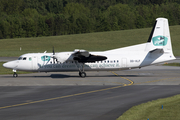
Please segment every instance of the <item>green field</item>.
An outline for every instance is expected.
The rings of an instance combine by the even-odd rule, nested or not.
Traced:
[[[180,66],[180,63],[164,63],[166,64],[162,64],[165,66]]]
[[[144,28],[146,29],[141,29],[123,30],[119,31],[101,32],[95,33],[79,34],[69,35],[55,36],[47,37],[27,38],[6,39],[0,39],[0,56],[20,56],[21,54],[28,53],[45,52],[43,51],[52,52],[52,48],[54,45],[56,53],[57,52],[66,51],[72,51],[75,49],[84,49],[90,51],[101,51],[106,50],[123,47],[138,44],[147,42],[150,33],[152,28]],[[173,45],[173,49],[175,56],[180,56],[180,25],[176,26],[172,26],[170,27],[172,43]],[[21,46],[21,50],[20,52],[20,48]]]
[[[144,103],[137,106],[132,107],[132,108],[127,111],[121,116],[116,120],[147,120],[149,117],[149,120],[180,120],[180,113],[179,115],[180,107],[180,95],[177,95],[175,96],[163,99],[154,100],[150,102]],[[163,104],[163,108],[162,110],[162,106]]]

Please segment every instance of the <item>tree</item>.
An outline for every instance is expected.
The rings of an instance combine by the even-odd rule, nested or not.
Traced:
[[[61,12],[63,9],[63,0],[48,0],[47,4],[46,5],[46,9],[51,13],[56,13],[54,14],[60,13],[61,13]]]
[[[109,7],[106,14],[108,15],[108,21],[111,25],[111,29],[113,27],[114,23],[117,24],[117,20],[118,18],[118,23],[119,29],[123,29],[121,30],[127,29],[131,29],[135,28],[135,15],[133,11],[127,4],[123,4],[119,3],[119,4],[112,6]]]
[[[9,22],[5,21],[7,20],[4,20],[0,21],[0,29],[3,36],[3,38],[10,38],[11,33],[10,32],[10,26]]]
[[[89,16],[90,18],[90,10],[88,8],[84,7],[84,5],[82,4],[74,3],[70,3],[65,6],[67,7],[64,7],[64,12],[65,18],[68,18],[69,22],[68,21],[69,34],[79,33],[83,33],[87,31],[90,31],[91,27],[90,29],[91,24],[89,18],[90,20]]]
[[[24,0],[24,4],[23,5],[24,9],[28,9],[28,8],[32,9],[36,9],[37,12],[43,15],[47,15],[48,12],[46,8],[47,0]]]
[[[37,35],[36,36],[37,31],[35,22],[32,18],[24,17],[22,25],[22,27],[25,32],[25,37],[36,37]]]
[[[0,8],[2,11],[7,13],[8,14],[16,14],[20,13],[21,10],[23,6],[23,2],[25,1],[22,0],[1,0],[0,4]]]
[[[54,30],[55,26],[56,26],[54,21],[55,15],[56,14],[50,13],[46,16],[45,20],[46,18],[45,22],[48,26],[48,32],[49,30],[48,35],[54,36],[52,35],[55,35],[55,31]]]
[[[37,26],[37,36],[47,36],[48,34],[48,25],[45,23],[46,19],[44,16],[40,15],[39,16]]]

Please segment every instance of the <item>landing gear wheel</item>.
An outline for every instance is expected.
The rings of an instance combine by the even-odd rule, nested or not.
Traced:
[[[18,74],[14,72],[13,77],[18,77]]]
[[[84,72],[79,72],[79,76],[83,78],[86,77],[86,73]]]
[[[84,71],[84,63],[81,64],[83,64],[82,67],[82,71],[81,69],[81,65],[77,62],[79,61],[75,61],[75,63],[77,67],[79,70],[79,76],[83,78],[86,77],[86,73]]]

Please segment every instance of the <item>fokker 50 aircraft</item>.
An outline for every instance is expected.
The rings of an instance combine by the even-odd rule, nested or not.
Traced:
[[[61,52],[55,53],[53,48],[53,53],[30,53],[22,55],[16,60],[8,62],[2,65],[6,68],[13,69],[14,75],[13,73],[14,78],[18,76],[16,71],[22,71],[45,72],[51,72],[74,71],[79,71],[79,76],[86,77],[85,71],[98,71],[123,70],[128,69],[139,68],[150,65],[162,62],[176,59],[173,54],[171,43],[171,39],[169,29],[168,20],[165,18],[157,18],[148,40],[147,43],[140,44],[122,48],[115,49],[99,52],[90,52],[83,50],[76,49],[72,52]]]

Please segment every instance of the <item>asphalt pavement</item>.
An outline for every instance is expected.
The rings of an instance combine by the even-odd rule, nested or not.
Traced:
[[[48,119],[57,120],[114,120],[121,115],[127,110],[133,106],[153,100],[169,97],[175,95],[180,94],[180,67],[174,67],[157,65],[153,65],[139,69],[127,70],[128,71],[87,72],[87,78],[80,78],[77,72],[38,73],[24,74],[20,74],[18,78],[13,78],[12,75],[0,75],[0,119],[5,120],[50,120]]]

